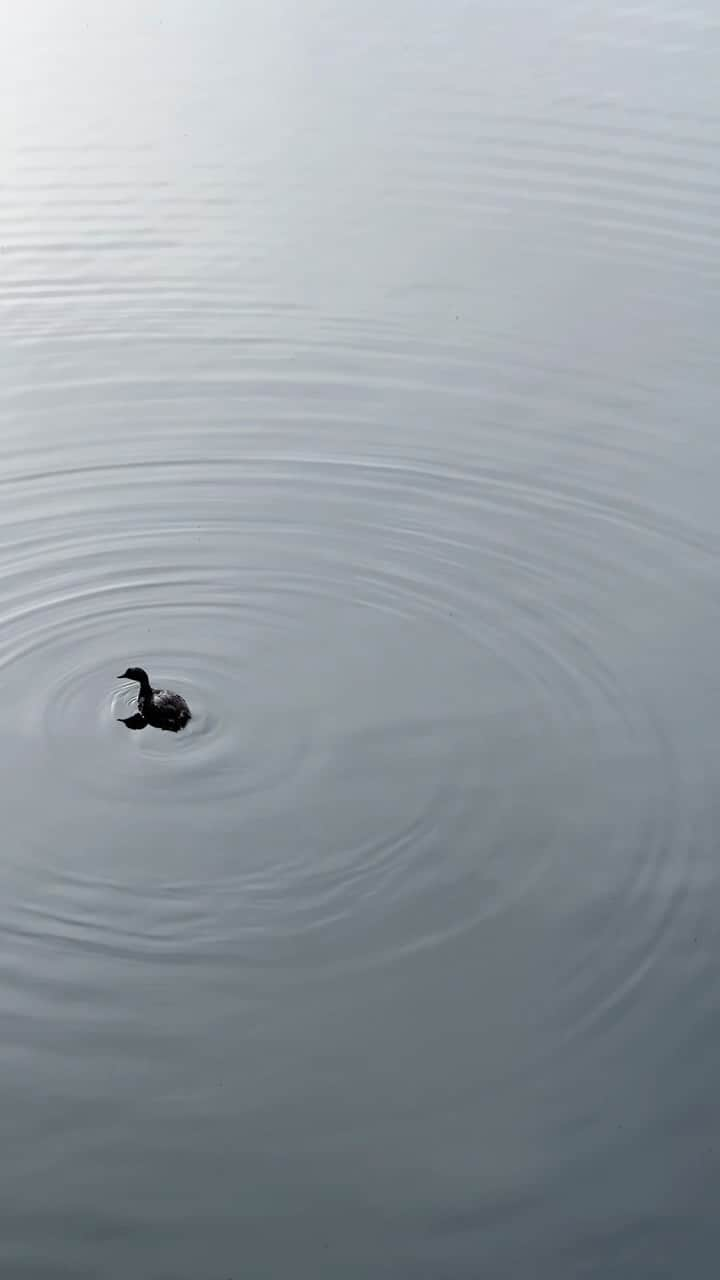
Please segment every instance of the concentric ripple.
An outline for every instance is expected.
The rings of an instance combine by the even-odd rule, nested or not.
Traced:
[[[635,683],[637,671],[614,660],[632,649],[633,607],[654,608],[658,581],[673,558],[701,570],[708,559],[703,534],[669,511],[644,507],[618,482],[623,461],[609,429],[596,453],[590,440],[549,471],[526,436],[523,467],[508,464],[505,442],[489,428],[470,451],[469,423],[461,413],[454,442],[435,454],[421,419],[412,453],[401,454],[379,438],[372,449],[315,456],[277,433],[274,451],[259,451],[252,435],[234,460],[226,432],[219,433],[217,456],[85,466],[37,467],[5,481],[5,546],[0,572],[6,619],[0,645],[7,711],[18,731],[12,746],[16,803],[26,811],[39,776],[44,804],[33,809],[30,839],[11,856],[36,868],[37,881],[102,903],[103,944],[133,954],[223,950],[249,935],[290,942],[322,960],[328,945],[357,965],[385,963],[402,953],[433,945],[592,874],[617,901],[644,900],[684,848],[682,796],[660,724]],[[133,713],[132,690],[114,676],[134,662],[188,698],[194,717],[181,736],[127,732],[117,718]],[[643,911],[647,931],[636,939],[631,967],[607,974],[594,996],[599,1013],[642,977],[675,914],[665,898]],[[5,905],[5,928],[25,931],[27,906]],[[58,936],[85,933],[72,914]],[[627,603],[626,617],[616,618],[618,587]],[[144,441],[145,453],[156,457],[160,442]],[[31,909],[53,915],[41,896]],[[589,982],[581,982],[586,1020]]]

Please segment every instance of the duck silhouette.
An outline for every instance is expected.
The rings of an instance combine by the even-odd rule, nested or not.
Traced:
[[[183,729],[191,718],[191,713],[187,703],[180,694],[164,689],[156,689],[151,686],[147,671],[138,667],[129,667],[118,678],[136,681],[140,685],[137,702],[138,710],[131,717],[117,719],[131,730],[141,730],[149,725],[167,731],[175,733]]]

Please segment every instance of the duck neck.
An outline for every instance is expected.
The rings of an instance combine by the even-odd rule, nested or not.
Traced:
[[[139,681],[139,700],[143,701],[152,699],[152,690],[148,676],[145,673]]]

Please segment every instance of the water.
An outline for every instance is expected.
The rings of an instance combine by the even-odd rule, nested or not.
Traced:
[[[0,870],[3,1156],[0,1262],[12,1280],[226,1280],[230,1277],[631,1277],[711,1274],[719,1240],[715,1202],[720,1018],[716,996],[719,567],[717,67],[720,25],[710,5],[427,3],[122,4],[39,1],[6,14],[0,58],[2,387],[0,546],[3,849]],[[136,663],[189,699],[194,719],[181,736],[124,731],[132,691],[115,674]]]

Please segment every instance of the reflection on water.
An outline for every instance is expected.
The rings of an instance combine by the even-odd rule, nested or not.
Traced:
[[[714,1077],[720,1064],[714,996],[719,525],[714,339],[718,317],[715,69],[719,28],[707,4],[687,14],[664,0],[656,8],[468,4],[328,7],[325,2],[99,7],[42,1],[10,16],[0,55],[4,188],[0,219],[4,363],[0,531],[3,848],[0,903],[6,1167],[0,1259],[12,1277],[129,1276],[190,1280],[245,1274],[380,1277],[705,1275],[715,1244]],[[116,684],[130,656],[186,697],[194,715],[181,735],[142,731],[133,688]]]
[[[123,724],[129,729],[134,731],[141,730],[149,727],[148,722],[143,715],[139,713],[134,714],[126,717],[118,717],[118,722]]]

